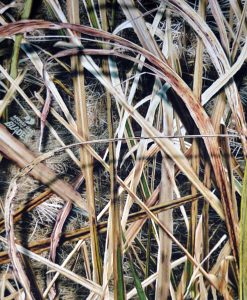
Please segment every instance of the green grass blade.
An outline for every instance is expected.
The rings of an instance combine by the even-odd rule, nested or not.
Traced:
[[[130,269],[132,275],[134,280],[134,284],[137,291],[138,296],[140,300],[145,300],[147,299],[145,293],[141,284],[141,282],[135,269],[135,267],[133,263],[133,259],[131,251],[132,251],[130,246],[126,252],[126,253],[128,257],[128,261]],[[124,243],[126,242],[124,235],[122,235]]]
[[[126,298],[125,288],[123,272],[122,263],[122,258],[121,249],[119,246],[117,249],[117,273],[118,277],[117,286],[117,299],[121,300],[125,300]]]
[[[18,64],[19,58],[20,46],[22,39],[23,35],[22,34],[18,34],[20,35],[17,35],[15,41],[13,51],[11,62],[10,74],[13,79],[16,79],[18,72]],[[22,20],[27,19],[29,18],[31,11],[33,0],[26,0],[25,2],[23,11],[21,17]]]
[[[83,2],[88,14],[88,17],[92,27],[97,28],[99,29],[100,27],[99,21],[97,15],[94,4],[92,0],[84,0]]]
[[[146,298],[146,296],[141,284],[141,282],[135,270],[134,263],[133,265],[132,257],[130,253],[128,253],[129,259],[129,264],[132,275],[134,279],[134,282],[137,292],[138,295],[140,300],[145,300]]]

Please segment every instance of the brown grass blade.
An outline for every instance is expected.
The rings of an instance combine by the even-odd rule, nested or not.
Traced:
[[[183,0],[171,0],[170,2],[182,15],[196,31],[202,39],[219,74],[224,74],[230,67],[226,56],[219,42],[203,19]],[[239,233],[237,222],[234,216],[233,209],[230,197],[230,192],[228,187],[226,174],[224,174],[222,163],[218,162],[217,163],[221,170],[214,170],[219,189],[221,190],[222,197],[225,214],[227,216],[226,221],[231,244],[234,254],[238,262]],[[233,81],[226,90],[227,95],[238,130],[242,134],[246,132],[246,124],[242,106],[235,83]],[[246,147],[245,136],[242,140],[244,151],[246,153]],[[220,182],[224,182],[224,187],[222,190],[222,186]],[[214,154],[208,148],[208,153],[212,153],[210,155]],[[214,169],[214,163],[212,163],[213,167]],[[219,154],[216,156],[220,157]]]
[[[96,223],[95,193],[94,192],[93,169],[93,160],[91,155],[88,150],[81,146],[80,151],[80,159],[82,167],[82,171],[84,174],[85,178],[87,201],[89,217],[89,221],[91,230],[91,246],[93,266],[93,276],[95,281],[100,284],[102,283],[102,265],[99,248],[99,243],[97,234]],[[75,71],[75,76],[73,77],[74,95],[76,111],[78,132],[85,140],[89,140],[89,134],[88,119],[86,99],[84,77],[84,69],[80,62],[80,58],[75,56],[71,58],[71,68],[74,73]],[[80,24],[79,9],[79,0],[67,0],[67,9],[68,13],[69,21],[76,24]]]
[[[224,23],[224,17],[219,4],[218,1],[208,0],[211,10],[216,22],[218,29],[222,46],[226,53],[229,58],[230,55],[230,49],[228,41],[228,37]]]
[[[187,98],[185,99],[189,100],[189,108],[191,104],[191,111],[195,110],[194,104],[195,100],[193,100],[193,97],[190,90],[188,90],[188,87],[182,82],[180,82],[181,80],[176,74],[172,74],[177,78],[172,81],[170,77],[171,75],[172,70],[165,65],[164,66],[165,70],[163,71],[168,73],[170,74],[165,77],[170,80],[168,81],[174,84],[173,85],[174,89],[178,91],[182,96]],[[198,125],[204,135],[206,129],[207,134],[208,133],[207,129],[212,128],[209,121],[208,117],[204,111],[200,108],[199,104],[196,104],[196,108],[199,109],[200,113],[204,116],[203,117],[201,116],[198,121]],[[105,80],[101,82],[106,85],[109,90],[110,88],[112,93],[118,101],[135,117],[136,113],[139,117],[139,114],[128,105],[127,104],[120,96],[109,84],[109,82],[105,82]],[[82,26],[77,25],[73,25],[72,28],[75,30],[81,31],[85,29],[87,33],[88,32],[92,32],[93,31],[97,36],[97,34],[101,35],[101,30],[100,32],[94,29],[89,29]],[[170,154],[178,164],[181,168],[181,162],[182,162],[179,158],[184,156],[180,152],[174,157],[173,151],[169,152]],[[221,216],[222,216],[219,209],[217,202],[211,201],[212,206],[216,209]],[[214,148],[213,146],[214,150],[212,157],[213,161],[216,157],[220,157],[214,153],[216,151],[217,154],[218,150],[218,149],[215,144]],[[41,26],[40,21],[45,28],[52,26],[49,28],[53,28],[53,26],[50,22],[48,26],[47,22],[43,23],[40,20],[39,25],[40,26]],[[160,147],[161,145],[165,143],[170,145],[169,147],[171,147],[170,143],[168,142],[170,141],[160,141],[156,140]],[[0,33],[3,32],[6,34],[6,27],[9,28],[9,25],[5,26],[3,26],[5,30],[0,29]],[[156,62],[157,60],[153,55],[152,57],[149,53],[149,58],[150,60],[150,55],[152,58],[152,62]],[[23,30],[24,23],[22,21],[21,25],[22,23],[21,29],[20,28],[15,28],[15,30],[19,30]],[[212,139],[204,138],[211,146]],[[186,175],[187,174],[189,173],[186,171],[185,164],[182,168]],[[189,178],[194,178],[191,180],[197,180],[194,176],[190,176],[193,174],[190,172]],[[104,32],[104,36],[111,37],[112,39],[112,36],[107,33]],[[157,130],[155,134],[151,134],[151,136],[156,136],[161,134],[157,132]],[[201,184],[201,183],[198,182],[199,186],[201,186],[200,189],[204,190],[204,189]],[[63,24],[66,28],[72,26],[67,24]],[[210,197],[208,194],[207,199],[210,201],[212,194]],[[124,44],[128,44],[129,45],[128,41],[124,40]],[[37,20],[32,22],[36,24],[35,26],[37,26]],[[204,195],[207,195],[208,193],[204,191]],[[202,122],[204,126],[200,126],[201,122]],[[16,23],[12,26],[16,27]],[[57,25],[56,25],[55,29],[58,29]],[[175,153],[177,152],[177,148],[176,150],[174,149]],[[208,152],[212,153],[212,150]],[[207,121],[204,120],[205,117]],[[214,141],[213,145],[216,142]],[[188,165],[189,169],[191,168]],[[11,25],[10,27],[13,29]],[[7,32],[9,32],[8,28]],[[139,49],[140,51],[143,49]],[[162,64],[160,61],[158,62]],[[205,121],[204,122],[201,121],[203,120]],[[99,156],[97,159],[99,160]],[[122,40],[121,37],[120,40]],[[96,71],[99,72],[99,70]],[[118,39],[119,41],[119,36]],[[179,82],[180,84],[177,83]],[[152,128],[151,131],[153,130]]]
[[[9,245],[9,251],[8,251],[10,259],[14,269],[14,272],[16,276],[22,285],[23,288],[25,292],[25,294],[28,300],[33,300],[35,299],[32,294],[31,291],[30,282],[25,272],[20,259],[15,243],[14,227],[13,220],[12,211],[13,203],[12,203],[16,195],[17,189],[17,185],[16,178],[14,178],[10,183],[8,191],[5,202],[5,224],[7,240]]]
[[[214,133],[214,131],[208,117],[205,112],[200,106],[195,99],[194,96],[185,84],[167,65],[160,61],[155,57],[148,53],[148,57],[151,62],[156,64],[165,76],[164,76],[172,86],[177,93],[182,97],[198,127],[203,135],[205,134]],[[232,214],[232,210],[227,208],[231,206],[229,190],[227,187],[227,179],[220,159],[220,155],[216,139],[209,139],[204,137],[205,144],[210,155],[218,187],[220,189],[225,210],[225,214],[227,215],[226,221],[233,250],[235,256],[238,257],[238,231],[236,223]],[[53,23],[37,21],[30,21],[28,24],[23,21],[15,24],[0,27],[0,35],[9,33],[13,34],[18,32],[37,28],[39,23],[39,28],[46,28],[55,29],[68,28],[89,34],[97,35],[103,37],[113,38],[113,36],[108,34],[108,33],[78,25],[62,24],[58,25]],[[143,126],[148,128],[141,118],[115,91],[106,80],[101,78],[103,84],[106,84],[108,88],[123,107],[129,111],[133,116],[138,117],[138,122]],[[120,41],[124,44],[130,46],[129,42],[118,37],[114,37],[118,42]],[[164,141],[161,142],[157,140],[156,141],[162,148],[164,145]],[[153,128],[149,128],[148,132],[153,136]],[[174,160],[178,162],[172,153],[168,153],[174,158]],[[237,106],[240,108],[239,113],[244,112],[241,110],[242,106]],[[240,118],[239,121],[242,122],[245,118]],[[242,123],[241,129],[246,127]],[[142,49],[138,49],[143,52],[146,52]],[[189,177],[191,178],[191,173]]]
[[[53,229],[51,237],[51,241],[49,257],[48,259],[52,261],[53,262],[55,262],[56,256],[56,252],[60,239],[60,235],[62,231],[63,226],[70,212],[72,207],[72,203],[68,201],[63,208],[59,213],[57,216],[56,222]],[[55,287],[54,285],[50,288],[49,295],[49,299],[55,299],[57,292]],[[52,274],[48,272],[47,277],[47,285],[51,284],[52,278]]]
[[[40,193],[37,197],[35,197],[29,201],[24,205],[20,206],[15,212],[13,212],[14,223],[18,222],[25,214],[29,212],[36,207],[44,202],[48,199],[50,198],[53,193],[51,190],[52,189],[47,188],[44,192]],[[1,219],[0,222],[0,232],[2,232],[5,230],[4,225],[4,219]],[[82,180],[81,177],[82,176],[80,176],[70,183],[73,185],[73,186],[77,184],[77,182]]]
[[[222,75],[229,70],[230,66],[229,62],[218,40],[204,20],[192,9],[190,5],[183,0],[172,0],[168,2],[184,17],[184,18],[193,28],[202,40],[210,56],[219,75]],[[242,105],[235,82],[232,79],[226,89],[226,93],[236,124],[238,132],[243,135],[242,138],[242,143],[245,154],[247,156],[246,135],[247,131],[245,117]]]
[[[244,63],[247,58],[247,39],[243,48],[237,60],[226,73],[218,78],[202,95],[202,105],[205,105],[219,90],[225,86],[236,73],[240,70]]]
[[[198,198],[199,194],[194,197],[190,196],[186,196],[179,199],[170,201],[165,204],[161,205],[153,205],[158,198],[158,192],[151,196],[149,201],[147,201],[147,205],[153,213],[157,214],[160,212],[174,208],[176,208],[186,203],[193,201]],[[143,225],[149,217],[144,210],[139,211],[141,212],[131,214],[129,215],[128,224],[131,224],[127,232],[128,236],[128,240],[123,248],[128,248],[132,241],[136,236]],[[75,241],[79,239],[85,239],[90,237],[90,229],[88,225],[84,227],[70,232],[62,233],[61,236],[61,243],[68,241]],[[41,253],[49,249],[51,241],[49,237],[48,239],[44,239],[32,242],[28,245],[28,249],[36,253]],[[97,223],[97,229],[99,234],[105,233],[107,229],[107,223],[108,222],[105,221]],[[9,261],[7,252],[0,252],[0,265],[3,264],[8,263]]]
[[[66,201],[70,201],[74,203],[81,208],[83,213],[87,216],[87,209],[85,203],[81,197],[80,194],[74,191],[70,184],[58,179],[55,173],[42,163],[37,163],[39,164],[35,166],[30,170],[30,174],[36,179],[40,181],[44,184],[50,187],[53,192]],[[0,151],[3,155],[7,157],[13,161],[22,168],[24,168],[32,163],[36,158],[32,152],[25,147],[22,143],[12,136],[4,126],[0,123]]]
[[[150,33],[142,16],[140,12],[135,6],[135,4],[133,0],[118,0],[118,2],[123,10],[124,13],[129,21],[131,22],[134,29],[143,47],[161,59],[165,61],[165,58],[159,48],[153,37]]]
[[[235,61],[235,56],[236,58],[237,51],[240,45],[240,40],[242,32],[243,34],[244,28],[246,31],[246,16],[247,4],[245,1],[241,16],[240,22],[238,28],[238,30],[235,39],[234,39],[231,51],[231,57],[232,61]]]
[[[199,102],[200,100],[202,91],[203,79],[202,81],[203,75],[203,54],[204,46],[201,40],[197,38],[196,52],[194,72],[193,89],[194,92]],[[198,213],[198,205],[197,200],[191,204],[191,211],[189,233],[188,239],[187,241],[188,245],[188,249],[193,257],[196,255],[196,244],[197,246],[196,237],[196,228],[198,227],[197,223]],[[199,149],[200,141],[194,139],[192,143],[192,160],[191,164],[195,172],[199,177],[200,163],[200,153]],[[187,287],[193,272],[193,265],[188,261],[187,261],[185,270],[184,275],[184,279]],[[203,1],[200,1],[198,9],[198,13],[205,21],[206,13],[207,0]],[[196,293],[195,285],[191,285],[190,297],[195,297]],[[196,195],[197,191],[196,189],[192,184],[191,189],[191,193]]]
[[[117,173],[116,152],[115,143],[109,143],[109,162],[110,184],[110,209],[109,211],[111,215],[109,219],[112,223],[110,227],[109,236],[109,246],[108,259],[110,266],[112,261],[113,270],[114,292],[114,299],[125,299],[125,283],[123,273],[123,268],[122,264],[123,260],[122,253],[123,253],[122,240],[122,231],[120,219],[120,200],[119,196],[117,192]],[[110,93],[106,88],[107,113],[108,135],[110,139],[114,138],[113,119],[113,114],[112,99]],[[100,0],[100,4],[101,20],[103,30],[108,31],[106,8],[106,0]],[[106,77],[110,78],[109,64],[108,64],[107,60],[103,60],[102,70]],[[107,46],[103,46],[104,48],[108,48]],[[109,293],[108,289],[106,293]],[[111,258],[110,253],[113,257]]]
[[[71,280],[81,285],[97,294],[101,296],[102,294],[102,287],[92,281],[78,275],[73,272],[66,269],[59,265],[52,262],[47,259],[28,250],[22,246],[20,245],[16,245],[17,250],[27,256],[33,259],[46,265],[50,268],[56,271],[65,276]],[[2,242],[6,245],[8,245],[6,240],[2,237],[0,237],[1,242]]]
[[[0,118],[2,117],[5,110],[10,104],[12,101],[13,95],[15,94],[15,90],[16,90],[14,85],[12,84],[10,87],[2,100],[0,107]],[[19,74],[15,80],[17,85],[19,85],[23,80],[26,72],[21,73],[23,74]]]
[[[60,266],[65,267],[66,265],[70,260],[73,256],[82,246],[84,242],[80,240],[73,249]],[[43,294],[43,297],[46,298],[52,287],[59,276],[60,275],[58,271],[51,279],[50,283],[49,284]]]
[[[166,234],[166,233],[159,229],[159,248],[157,264],[157,271],[158,275],[156,285],[155,299],[168,299],[170,292],[170,284],[171,264],[172,246],[172,242]],[[170,159],[171,158],[164,153],[162,154],[161,173],[161,177],[159,201],[162,204],[166,203],[167,199],[172,198],[174,190],[174,184],[173,180],[174,176],[174,162]],[[164,97],[162,103],[163,113],[162,117],[163,133],[165,135],[170,135],[174,134],[173,129],[173,108],[171,103],[168,97]],[[168,61],[172,64],[174,63],[173,52],[173,48],[171,32],[171,12],[168,8],[166,11],[166,38],[163,42],[167,44],[166,51],[168,55]],[[170,232],[173,233],[173,210],[168,210],[170,211],[163,212],[158,215],[159,220],[163,223]]]

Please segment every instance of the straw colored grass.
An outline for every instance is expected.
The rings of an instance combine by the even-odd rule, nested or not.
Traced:
[[[245,266],[246,249],[245,241],[246,181],[245,161],[247,153],[246,134],[246,87],[245,64],[247,52],[245,15],[247,4],[235,0],[223,1],[204,0],[200,1],[170,0],[148,1],[120,0],[116,1],[47,0],[39,2],[27,0],[0,5],[0,41],[2,48],[0,52],[1,99],[0,104],[0,179],[1,214],[0,219],[0,289],[1,299],[56,299],[77,299],[80,293],[80,299],[219,299],[243,299],[247,297]]]

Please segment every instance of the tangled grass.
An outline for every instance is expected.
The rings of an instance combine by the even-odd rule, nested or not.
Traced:
[[[215,1],[211,0],[190,1],[180,0],[141,1],[125,0],[112,1],[100,0],[50,0],[38,1],[0,1],[0,59],[1,96],[0,105],[0,147],[1,163],[0,206],[1,210],[0,229],[1,299],[214,299],[243,299],[247,298],[246,249],[246,183],[245,160],[247,153],[246,134],[246,65],[247,51],[245,18],[247,2],[234,0]]]

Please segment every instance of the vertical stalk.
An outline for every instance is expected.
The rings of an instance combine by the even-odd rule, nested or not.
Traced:
[[[18,66],[20,49],[20,45],[22,40],[23,34],[17,34],[15,38],[14,46],[11,61],[10,74],[13,79],[16,79],[18,72]],[[21,15],[21,20],[24,20],[29,18],[31,11],[33,0],[26,0],[24,6],[23,11]]]
[[[224,113],[226,104],[226,101],[224,93],[221,93],[218,97],[215,108],[214,107],[214,112],[211,118],[214,129],[216,134],[220,133],[220,121]],[[203,216],[203,249],[202,258],[204,258],[208,255],[209,251],[209,203],[206,201],[204,201],[202,216]],[[211,167],[210,163],[206,161],[205,163],[204,178],[204,184],[209,190],[211,187]],[[205,270],[208,271],[209,269],[209,262],[210,261],[206,260],[203,265]]]
[[[99,248],[99,243],[97,231],[96,226],[96,219],[95,196],[94,188],[93,169],[93,160],[91,154],[87,151],[85,147],[80,147],[80,157],[81,167],[84,174],[86,187],[86,194],[88,209],[90,230],[91,244],[92,259],[93,269],[93,280],[101,285],[102,282],[102,266],[100,253]],[[78,132],[86,141],[89,137],[89,132],[87,111],[86,98],[85,88],[84,69],[80,63],[79,58],[80,57],[76,56],[71,58],[71,66],[72,72],[76,72],[73,78],[74,93],[77,124],[77,128]],[[80,23],[79,12],[79,0],[67,0],[67,5],[69,20],[72,23]]]
[[[114,142],[109,142],[109,150],[110,184],[111,206],[110,208],[112,225],[111,228],[111,236],[109,237],[111,240],[113,259],[113,266],[114,288],[114,299],[124,300],[126,297],[124,280],[122,262],[122,255],[123,251],[120,217],[120,203],[117,191],[116,177],[117,177],[116,167],[115,150],[115,146]],[[109,138],[110,139],[114,138],[113,126],[112,113],[112,101],[110,93],[106,90],[107,110],[107,119]],[[103,30],[108,31],[108,27],[106,7],[106,0],[99,0],[100,11],[102,27]],[[104,59],[102,68],[105,75],[109,77],[109,68],[107,60]]]
[[[10,74],[13,79],[16,79],[18,74],[18,67],[19,59],[20,47],[23,35],[24,34],[17,34],[15,37],[15,41],[14,43],[12,57],[11,56]],[[21,20],[24,20],[29,18],[31,12],[33,0],[26,0],[24,4],[23,10],[21,16]],[[3,119],[6,120],[8,119],[8,108],[6,108],[3,115]],[[0,162],[1,160],[1,155],[0,157]]]
[[[163,230],[159,227],[159,241],[158,266],[157,270],[158,274],[156,285],[156,289],[155,300],[163,299],[165,300],[169,298],[170,285],[171,260],[172,248],[172,241]],[[174,164],[170,157],[163,153],[162,152],[161,175],[160,199],[160,203],[165,203],[169,199],[173,199],[173,186],[172,177],[174,177]],[[163,135],[173,135],[173,109],[171,104],[169,100],[164,98],[162,103],[163,105]],[[166,23],[167,51],[169,57],[172,63],[172,50],[171,27],[171,13],[168,8],[166,11]],[[158,217],[164,226],[172,233],[173,231],[173,210],[169,210],[158,214]]]
[[[240,233],[240,285],[239,283],[240,289],[240,300],[244,300],[247,299],[247,274],[246,270],[247,252],[247,213],[246,215],[247,207],[247,165],[246,163],[243,182],[243,187],[241,201],[241,212]]]
[[[199,38],[197,41],[196,56],[195,61],[194,76],[193,87],[193,91],[199,101],[201,95],[202,89],[203,67],[203,51],[204,47],[202,42]],[[198,201],[194,201],[191,205],[191,211],[189,231],[188,242],[188,250],[194,258],[195,252],[195,237],[197,224],[198,210]],[[192,143],[192,166],[195,172],[199,176],[200,159],[199,146],[198,140],[194,139]],[[205,19],[207,0],[199,1],[199,5],[198,12],[201,17]],[[188,261],[187,266],[186,275],[186,279],[187,285],[191,278],[193,271],[193,265]],[[195,286],[194,283],[191,287],[191,297],[194,298],[196,294]],[[192,195],[196,195],[198,192],[196,188],[192,184],[191,189]]]

